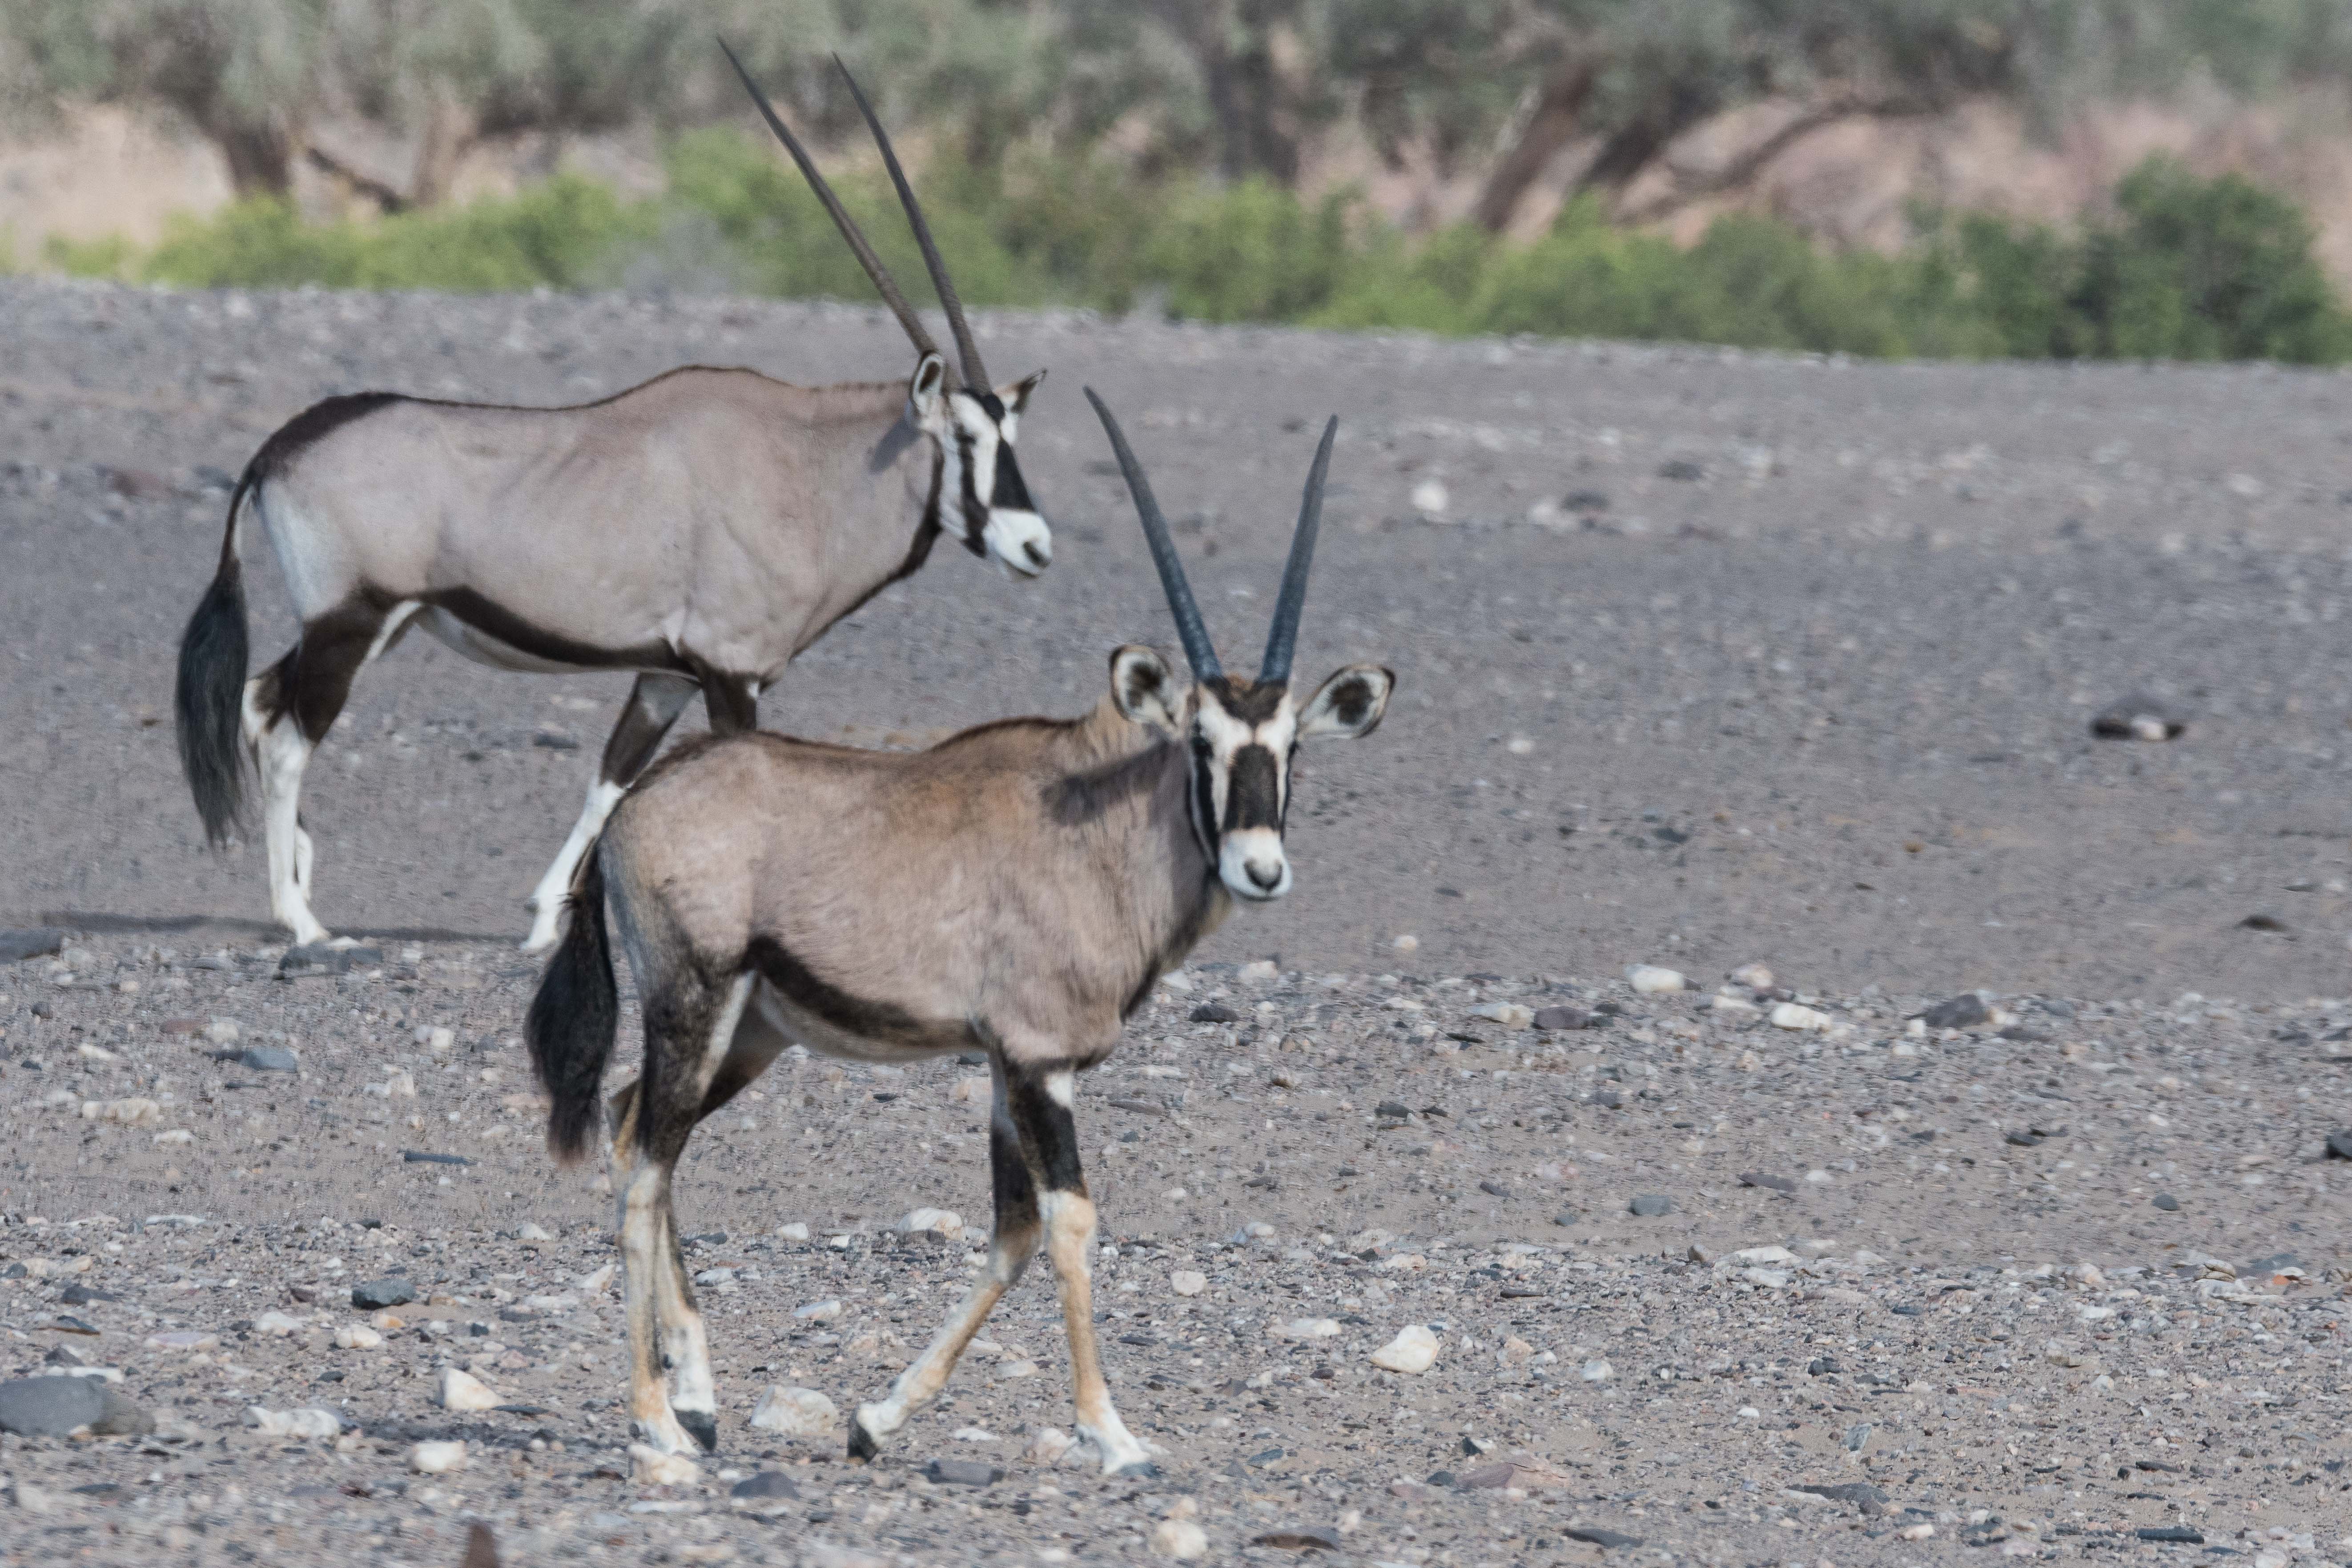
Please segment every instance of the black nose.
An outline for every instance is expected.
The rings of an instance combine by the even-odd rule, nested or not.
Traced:
[[[1265,889],[1271,890],[1280,884],[1282,874],[1282,868],[1278,863],[1270,869],[1265,869],[1253,861],[1244,866],[1246,875],[1254,884]]]

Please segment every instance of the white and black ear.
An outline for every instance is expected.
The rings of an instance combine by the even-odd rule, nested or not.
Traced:
[[[1024,379],[995,389],[996,394],[1005,411],[1003,416],[999,422],[999,427],[1004,441],[1011,442],[1015,439],[1018,422],[1034,391],[1045,378],[1046,371],[1042,369]]]
[[[919,424],[935,427],[945,416],[945,395],[946,366],[941,357],[935,352],[923,354],[910,380],[908,399]]]
[[[1169,664],[1155,649],[1140,645],[1126,645],[1114,651],[1109,661],[1112,701],[1129,721],[1173,736],[1182,730],[1182,689]]]
[[[1360,738],[1379,726],[1394,684],[1393,671],[1381,666],[1355,665],[1344,668],[1328,678],[1300,711],[1297,732],[1299,738]]]

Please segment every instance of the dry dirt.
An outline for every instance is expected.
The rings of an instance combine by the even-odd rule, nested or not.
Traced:
[[[1229,648],[1256,638],[1318,415],[1345,420],[1301,670],[1377,656],[1402,680],[1380,734],[1310,758],[1290,837],[1299,888],[1282,907],[1232,921],[1081,1092],[1081,1123],[1106,1226],[1101,1328],[1128,1421],[1168,1457],[1142,1486],[1023,1456],[1069,1414],[1049,1285],[1033,1274],[950,1389],[874,1468],[745,1425],[772,1384],[870,1399],[961,1287],[985,1209],[985,1148],[955,1062],[896,1076],[792,1060],[698,1138],[681,1183],[719,1360],[722,1449],[693,1488],[629,1479],[604,1194],[546,1163],[514,1033],[530,985],[519,900],[567,827],[620,683],[490,675],[415,641],[368,674],[311,775],[321,916],[378,949],[347,974],[279,979],[257,854],[204,855],[169,742],[170,648],[218,545],[220,480],[275,424],[319,395],[365,386],[551,401],[596,395],[683,359],[750,363],[806,381],[891,373],[905,355],[867,311],[728,301],[176,296],[14,281],[0,289],[1,616],[0,924],[67,927],[66,952],[0,968],[0,1376],[31,1374],[58,1346],[111,1368],[157,1431],[100,1439],[0,1437],[0,1560],[456,1563],[469,1518],[493,1521],[508,1562],[1130,1560],[1186,1498],[1216,1560],[1289,1560],[1265,1534],[1322,1529],[1363,1562],[1908,1563],[1986,1554],[2352,1561],[2343,1353],[2347,1167],[2324,1151],[2345,1118],[2347,660],[2343,377],[2239,370],[1867,367],[1689,352],[1348,339],[1020,317],[987,325],[1002,371],[1055,370],[1022,447],[1061,550],[1041,583],[1016,588],[950,552],[835,632],[767,706],[772,727],[873,740],[1094,700],[1109,646],[1165,630],[1129,514],[1076,390],[1090,380],[1127,416]],[[1727,970],[1760,958],[1819,1008],[1820,1030],[1710,1002]],[[375,1350],[333,1349],[353,1282],[400,1276],[419,1294]],[[2137,689],[2189,711],[2172,742],[2095,742],[2090,713]],[[457,1416],[431,1404],[440,1369],[470,1363],[515,1411]],[[2000,1008],[1963,1030],[1908,1032],[1908,1014],[1978,987]],[[1377,1372],[1370,1352],[1414,1323],[1444,1341],[1425,1374]],[[1538,1031],[1473,1009],[1607,1004],[1599,1028]],[[331,1410],[343,1440],[263,1436],[252,1408]],[[891,1225],[927,1204],[971,1223],[958,1241],[901,1240]],[[464,1470],[410,1475],[413,1443],[467,1438]],[[1636,960],[1675,965],[1693,989],[1638,994],[1617,976]],[[729,1488],[772,1469],[797,1494],[741,1510]],[[926,1479],[934,1458],[1003,1467],[985,1488]],[[257,557],[257,650],[287,635]],[[293,1077],[241,1064],[247,1049],[294,1051]]]

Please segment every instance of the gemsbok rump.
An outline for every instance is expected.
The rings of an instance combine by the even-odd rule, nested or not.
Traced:
[[[952,389],[930,335],[797,141],[745,72],[743,81],[910,338],[919,358],[908,381],[799,388],[745,369],[683,368],[597,403],[562,408],[504,407],[369,393],[326,399],[278,429],[251,458],[231,498],[216,575],[188,624],[180,649],[176,704],[181,756],[210,843],[221,845],[243,815],[245,755],[258,771],[273,916],[304,944],[330,940],[310,905],[313,847],[298,811],[305,765],[344,705],[356,674],[416,625],[478,663],[529,672],[634,671],[636,677],[573,832],[535,889],[529,951],[552,944],[562,897],[603,821],[698,689],[717,733],[753,729],[757,700],[798,653],[882,588],[920,567],[941,529],[1024,577],[1049,564],[1052,542],[1013,458],[1018,419],[1044,374],[992,390],[961,307],[886,134],[854,80],[850,84],[892,174],[958,346],[963,385]],[[302,628],[277,664],[250,678],[240,543],[257,518],[277,556]]]
[[[606,897],[637,983],[646,1032],[641,1073],[610,1105],[630,1352],[630,1411],[642,1442],[665,1454],[717,1446],[716,1399],[704,1324],[681,1259],[672,1204],[673,1173],[693,1128],[760,1076],[786,1047],[887,1063],[980,1047],[992,1064],[994,1233],[986,1267],[964,1300],[883,1400],[858,1408],[850,1430],[850,1455],[866,1458],[940,1390],[963,1349],[1044,1241],[1056,1279],[1070,1350],[1078,1429],[1109,1472],[1146,1472],[1151,1459],[1115,1411],[1097,1357],[1088,1255],[1096,1223],[1072,1116],[1076,1075],[1105,1060],[1152,987],[1240,900],[1264,903],[1291,888],[1284,836],[1295,747],[1307,737],[1361,737],[1381,721],[1394,678],[1378,665],[1349,665],[1301,703],[1288,679],[1336,422],[1326,427],[1307,486],[1261,670],[1255,679],[1223,674],[1147,481],[1111,415],[1089,390],[1129,483],[1192,672],[1188,683],[1153,649],[1129,644],[1110,655],[1108,695],[1085,718],[985,723],[918,753],[871,752],[757,732],[691,742],[656,764],[622,802],[582,868],[569,928],[531,1005],[525,1031],[538,1078],[551,1097],[550,1150],[562,1162],[586,1152],[618,1021]]]

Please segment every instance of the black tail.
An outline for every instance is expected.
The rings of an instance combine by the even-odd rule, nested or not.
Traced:
[[[526,1019],[525,1035],[538,1080],[551,1100],[547,1145],[558,1163],[573,1163],[586,1154],[596,1121],[601,1082],[614,1047],[617,1027],[617,1000],[606,922],[604,874],[597,847],[591,846],[571,895],[572,920],[565,936],[546,968]]]
[[[215,576],[188,623],[180,647],[175,698],[178,744],[184,767],[210,844],[219,847],[242,818],[244,799],[243,759],[239,743],[242,697],[249,656],[241,565],[236,552],[237,513],[250,489],[251,479],[240,483],[230,502],[227,531]]]

